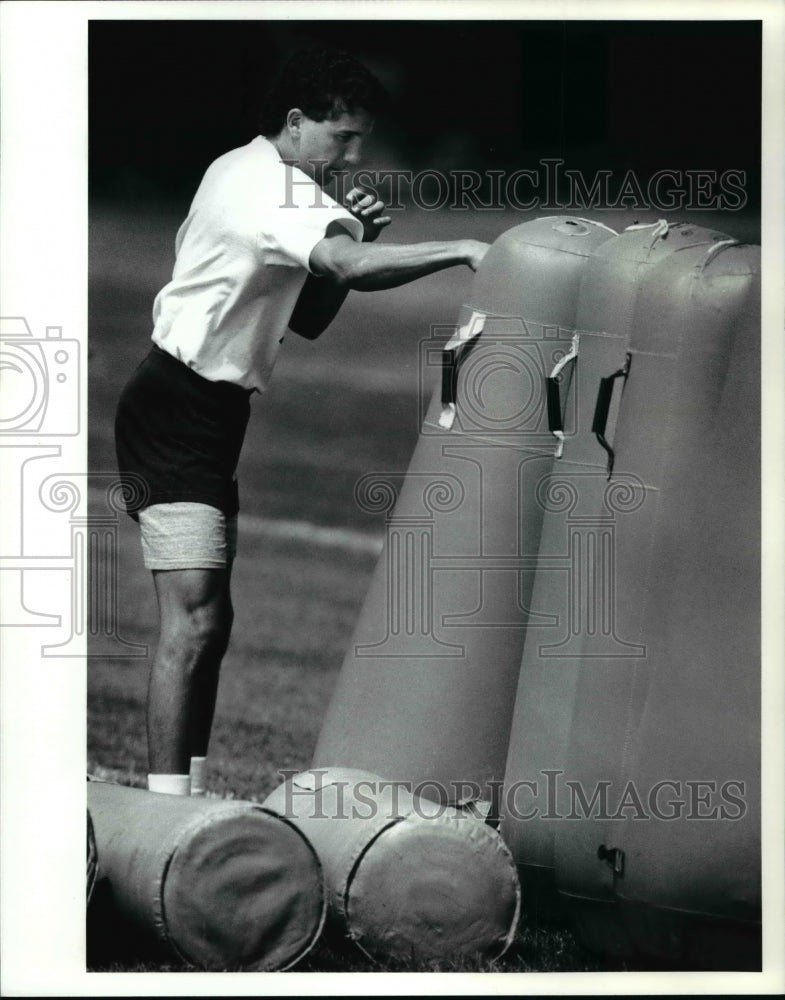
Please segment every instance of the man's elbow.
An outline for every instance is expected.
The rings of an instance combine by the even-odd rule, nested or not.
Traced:
[[[315,248],[310,260],[311,271],[318,277],[327,277],[340,288],[347,290],[358,287],[367,275],[367,262],[363,245],[355,243],[348,237],[345,242],[325,240]]]
[[[351,255],[337,263],[336,268],[332,275],[332,279],[338,286],[344,290],[368,291],[373,285],[371,280],[370,284],[368,279],[372,279],[375,272],[372,261],[360,251],[355,255]]]
[[[339,288],[347,290],[353,288],[353,282],[357,280],[358,274],[356,263],[345,254],[332,254],[327,257],[316,262],[312,262],[312,272],[319,277],[327,278]]]

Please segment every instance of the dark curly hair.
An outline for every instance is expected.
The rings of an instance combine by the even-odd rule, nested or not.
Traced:
[[[349,54],[340,50],[320,48],[305,50],[295,53],[282,68],[267,94],[264,108],[259,117],[260,132],[266,136],[277,135],[285,125],[287,112],[296,106],[314,121],[332,120],[347,112],[353,113],[361,109],[371,114],[380,112],[387,103],[387,96],[382,86],[369,70]]]

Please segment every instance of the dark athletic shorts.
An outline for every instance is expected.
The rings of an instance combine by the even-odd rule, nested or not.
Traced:
[[[124,484],[125,506],[130,516],[137,520],[139,511],[150,505],[187,501],[216,507],[228,517],[236,515],[240,506],[235,473],[249,418],[251,391],[231,383],[209,381],[154,344],[152,349],[133,374],[121,394],[115,419],[115,439],[119,473]]]

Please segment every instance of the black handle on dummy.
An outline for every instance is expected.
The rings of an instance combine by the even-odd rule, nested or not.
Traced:
[[[457,391],[457,370],[456,357],[457,351],[453,349],[449,350],[445,349],[442,356],[442,368],[441,401],[443,406],[455,402]]]
[[[479,333],[454,348],[444,350],[442,358],[442,368],[441,401],[443,406],[457,403],[457,397],[458,375],[460,366],[478,341],[480,335]]]
[[[563,425],[559,386],[559,376],[546,378],[546,393],[547,405],[548,425],[551,432],[563,431]]]
[[[631,355],[627,352],[624,366],[611,375],[601,378],[591,429],[596,436],[598,441],[608,455],[608,479],[610,479],[613,469],[615,457],[614,450],[605,437],[607,421],[614,388],[614,383],[617,378],[622,377],[626,380],[629,373]]]

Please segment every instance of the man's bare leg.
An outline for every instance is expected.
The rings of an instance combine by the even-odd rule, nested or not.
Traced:
[[[215,705],[221,661],[227,648],[233,619],[229,569],[153,570],[160,615],[160,640],[152,664],[148,693],[147,725],[150,772],[158,774],[188,774],[191,756],[206,756]]]

